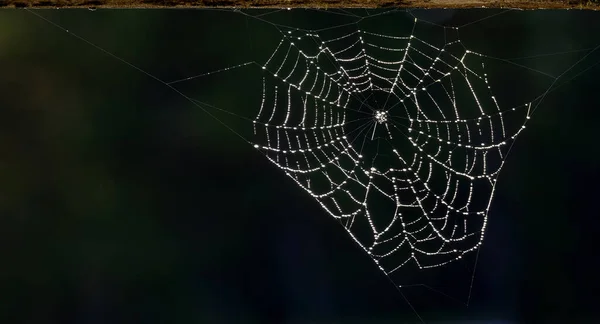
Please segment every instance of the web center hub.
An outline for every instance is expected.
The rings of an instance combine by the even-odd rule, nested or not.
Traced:
[[[386,111],[382,110],[378,110],[374,111],[374,118],[377,123],[382,124],[386,123],[388,120],[388,114]]]

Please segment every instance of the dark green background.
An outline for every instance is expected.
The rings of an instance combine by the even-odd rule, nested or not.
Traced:
[[[124,63],[120,58],[166,82],[254,60],[263,61],[280,39],[272,25],[236,12],[203,10],[1,10],[0,15],[0,317],[1,323],[393,323],[418,321],[400,294],[318,204],[238,136],[161,82]],[[426,322],[538,323],[597,322],[599,217],[597,204],[600,154],[598,80],[600,51],[595,51],[561,79],[539,107],[505,163],[490,213],[489,233],[479,256],[469,308],[422,287],[402,289]],[[589,52],[579,50],[600,45],[600,14],[581,11],[513,11],[490,17],[502,11],[473,10],[465,11],[415,11],[414,15],[446,25],[465,25],[460,35],[470,49],[504,59],[553,54],[513,61],[556,76]],[[186,95],[252,118],[260,101],[261,73],[253,65],[177,84]],[[550,86],[550,79],[499,60],[490,60],[490,70],[496,70],[499,100],[519,102]],[[261,16],[271,22],[311,29],[353,21],[341,11],[291,10]],[[466,301],[470,281],[469,262],[436,273],[432,285],[452,296]],[[411,18],[401,12],[391,18],[367,21],[382,33],[399,33],[397,23]],[[245,136],[249,122],[212,110],[227,126]],[[253,16],[269,11],[246,11]]]

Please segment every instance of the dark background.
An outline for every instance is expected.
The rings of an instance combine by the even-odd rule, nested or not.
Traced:
[[[187,10],[1,10],[0,23],[0,323],[411,323],[419,321],[399,292],[317,203],[243,140],[172,89],[119,59],[130,63],[166,82],[254,60],[263,60],[280,38],[271,24],[231,11]],[[422,287],[401,289],[426,323],[577,323],[598,321],[598,255],[600,219],[597,207],[600,153],[598,123],[600,115],[597,78],[600,55],[597,50],[557,81],[558,87],[544,99],[506,161],[490,212],[488,234],[479,255],[469,306]],[[513,62],[557,76],[589,52],[579,50],[600,45],[600,14],[580,11],[510,11],[471,10],[467,11],[415,11],[416,16],[441,24],[462,26],[461,37],[471,49],[501,58],[520,58]],[[252,118],[260,98],[261,74],[250,66],[179,83],[177,89],[195,98]],[[509,102],[540,94],[553,80],[495,58],[489,63],[498,73],[498,98]],[[347,12],[291,10],[261,16],[271,22],[312,29],[344,23]],[[465,303],[470,285],[470,273],[450,268],[437,274],[433,287]],[[398,33],[394,19],[412,19],[401,15],[370,23],[384,33]],[[227,126],[243,135],[248,122],[213,111]],[[252,16],[269,12],[249,11]],[[465,266],[472,270],[472,259]]]

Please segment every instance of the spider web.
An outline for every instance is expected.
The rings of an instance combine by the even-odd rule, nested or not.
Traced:
[[[283,34],[279,44],[262,68],[265,72],[260,110],[254,121],[254,146],[312,196],[330,215],[339,220],[350,235],[371,257],[388,276],[410,262],[421,268],[437,267],[459,259],[478,248],[483,240],[495,184],[510,145],[524,128],[531,110],[531,101],[516,107],[501,107],[492,90],[480,54],[468,50],[457,36],[458,28],[442,31],[445,37],[441,44],[432,44],[415,34],[420,21],[414,17],[411,34],[389,35],[356,28],[351,32],[329,33],[288,31]]]

